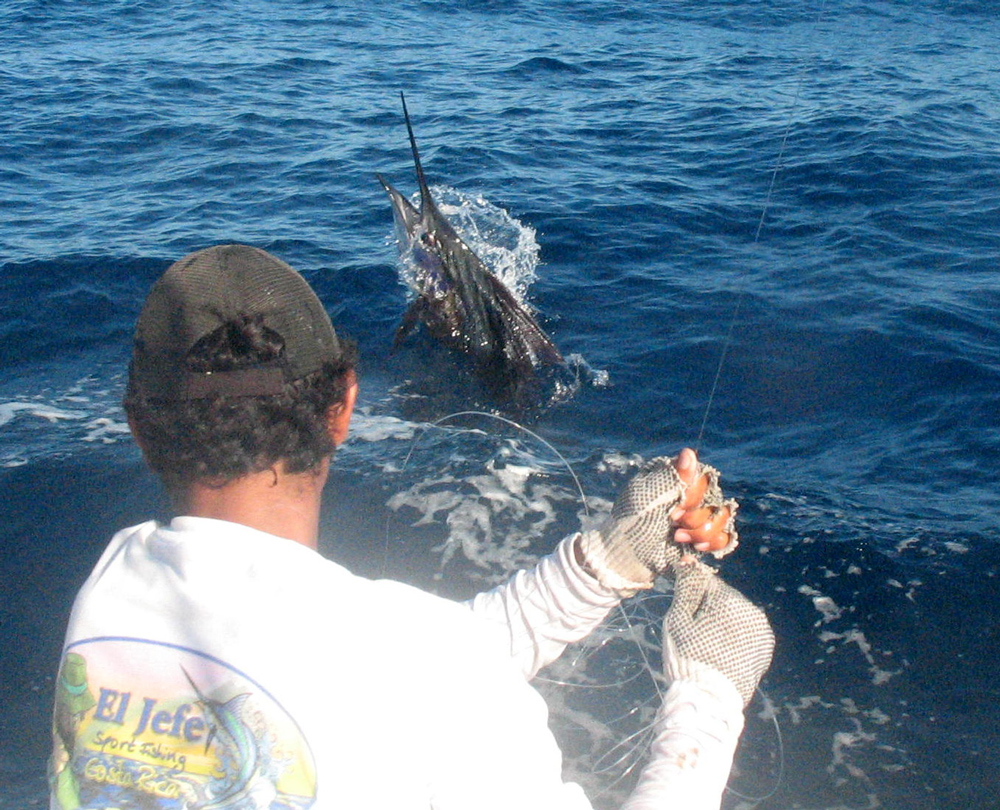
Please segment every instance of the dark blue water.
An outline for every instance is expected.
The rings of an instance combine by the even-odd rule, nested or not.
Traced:
[[[695,443],[742,503],[742,548],[724,564],[724,575],[768,608],[780,640],[775,662],[753,711],[726,807],[1000,808],[1000,693],[993,680],[999,637],[1000,279],[1000,17],[986,0],[895,2],[492,2],[469,0],[412,4],[9,0],[0,7],[0,568],[0,808],[43,804],[52,679],[70,600],[113,531],[166,508],[127,434],[119,404],[132,325],[148,287],[170,261],[207,244],[239,240],[271,250],[301,271],[363,352],[362,401],[354,438],[339,454],[324,523],[325,552],[364,573],[387,573],[460,597],[542,552],[578,523],[582,501],[556,449],[575,470],[595,512],[606,506],[631,462]],[[564,400],[518,416],[552,447],[505,423],[476,416],[429,423],[465,408],[497,409],[476,390],[452,385],[463,365],[423,338],[391,353],[391,338],[407,301],[391,240],[391,211],[374,171],[415,189],[397,94],[405,90],[431,185],[506,210],[538,246],[538,265],[516,271],[526,298],[582,376]],[[546,686],[569,760],[600,804],[611,805],[629,778],[597,756],[563,707],[579,708],[624,736],[609,716],[649,699],[648,688],[634,681],[599,696],[578,686]],[[584,670],[633,666],[583,650],[553,680]]]

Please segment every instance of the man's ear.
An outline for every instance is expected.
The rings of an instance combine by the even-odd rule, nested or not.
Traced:
[[[335,446],[339,446],[347,438],[350,420],[353,412],[358,392],[358,382],[354,372],[350,370],[348,388],[342,401],[330,407],[327,412],[327,427],[329,435]]]

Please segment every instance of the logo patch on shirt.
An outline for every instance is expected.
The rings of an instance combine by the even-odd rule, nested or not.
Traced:
[[[247,808],[309,808],[316,796],[315,762],[300,729],[273,697],[249,677],[221,661],[186,648],[127,638],[97,638],[72,644],[64,656],[57,683],[53,726],[54,746],[50,769],[53,796],[61,810],[104,810],[108,808],[156,808],[164,810],[236,810]]]

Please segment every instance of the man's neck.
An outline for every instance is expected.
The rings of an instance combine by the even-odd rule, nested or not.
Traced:
[[[320,469],[301,473],[286,473],[282,463],[263,471],[251,474],[219,486],[197,483],[190,486],[176,499],[178,510],[187,515],[230,521],[297,542],[314,549],[317,547],[319,516],[322,492],[328,473],[329,462],[324,462]]]

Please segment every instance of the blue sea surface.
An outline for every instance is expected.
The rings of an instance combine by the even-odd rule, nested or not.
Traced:
[[[560,537],[600,514],[638,461],[695,445],[740,503],[741,548],[722,563],[722,575],[767,609],[779,641],[774,663],[753,705],[724,808],[1000,808],[1000,693],[993,676],[1000,639],[1000,325],[1000,15],[987,0],[795,0],[619,3],[608,0],[452,0],[395,4],[349,2],[6,0],[0,13],[0,577],[0,808],[44,806],[53,678],[72,598],[114,530],[168,510],[129,435],[120,404],[133,324],[148,288],[172,260],[213,243],[242,242],[268,249],[300,270],[362,352],[362,392],[353,437],[337,455],[323,527],[324,552],[366,575],[390,575],[460,598],[549,551]],[[405,192],[417,189],[398,94],[405,92],[429,183],[459,209],[483,201],[513,218],[516,286],[580,376],[562,398],[515,415],[466,384],[463,361],[420,334],[393,352],[392,337],[408,301],[393,243],[391,211],[376,170]],[[617,806],[643,749],[617,720],[656,696],[630,673],[635,659],[611,644],[568,652],[562,669],[542,682],[571,775],[584,783],[598,808]],[[635,606],[631,621],[654,626],[663,606],[655,595]],[[594,751],[596,727],[618,736],[613,752]],[[591,677],[620,687],[588,690]],[[502,417],[450,415],[475,409]]]

